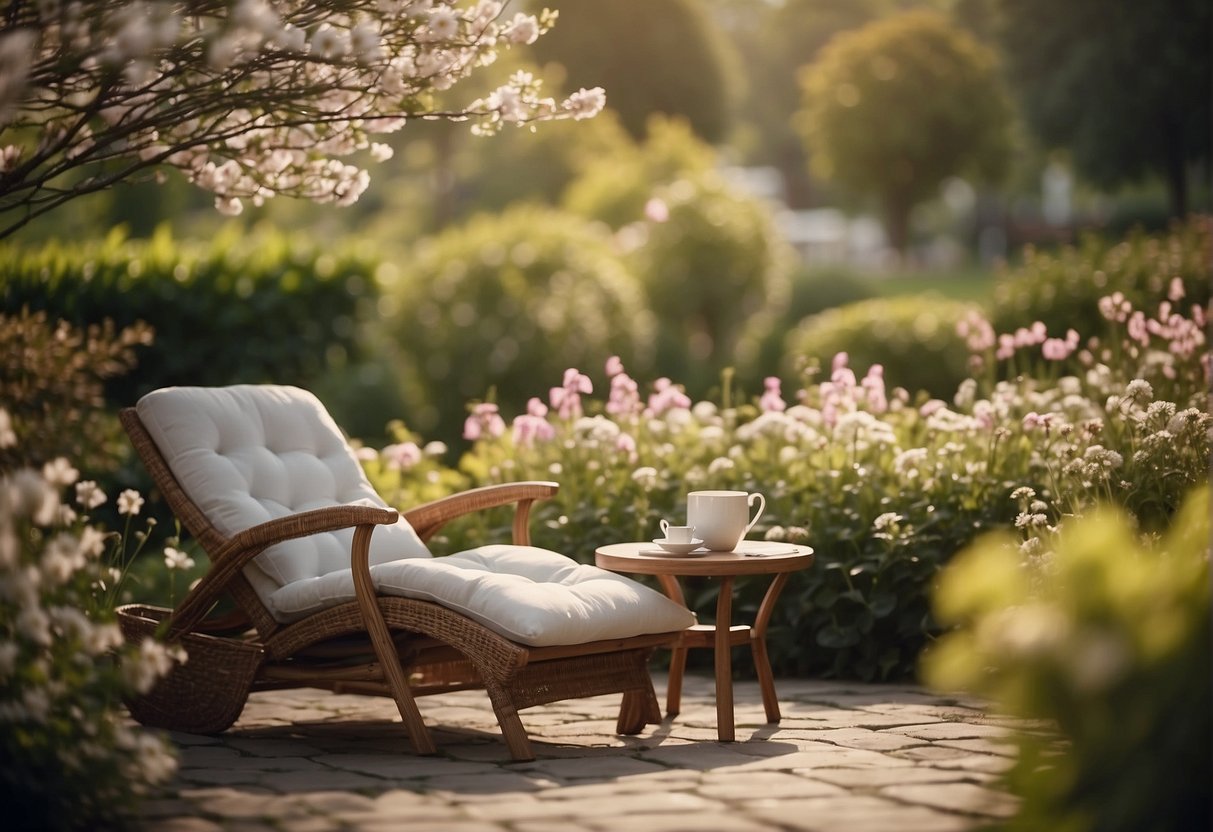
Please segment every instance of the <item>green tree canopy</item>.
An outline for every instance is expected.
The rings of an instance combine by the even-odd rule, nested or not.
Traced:
[[[544,0],[543,4],[559,12],[559,25],[534,45],[539,60],[560,64],[567,72],[566,88],[577,88],[583,80],[593,78],[607,89],[607,106],[620,114],[623,124],[635,138],[643,137],[648,117],[656,112],[686,117],[697,134],[712,142],[722,139],[727,128],[734,85],[732,65],[737,58],[706,9],[694,0]]]
[[[1000,174],[1008,156],[1010,109],[1000,82],[993,52],[934,12],[915,11],[876,21],[858,30],[841,33],[822,49],[818,59],[801,73],[805,104],[797,117],[814,173],[860,194],[871,194],[881,202],[891,243],[902,252],[908,241],[909,214],[914,205],[934,193],[944,179],[956,175],[991,178]]]
[[[1207,0],[1067,0],[991,0],[996,13],[993,27],[1002,45],[1011,78],[1021,97],[1027,122],[1045,143],[1070,150],[1077,171],[1098,185],[1108,187],[1139,180],[1149,174],[1162,174],[1168,186],[1173,214],[1181,215],[1188,210],[1187,177],[1190,164],[1209,161],[1213,99],[1213,60],[1210,47],[1213,8]]]

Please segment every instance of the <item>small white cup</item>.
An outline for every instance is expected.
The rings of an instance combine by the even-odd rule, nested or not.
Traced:
[[[695,530],[693,526],[681,526],[671,525],[666,519],[661,519],[659,523],[660,527],[667,542],[676,543],[690,543],[694,538],[694,532]]]

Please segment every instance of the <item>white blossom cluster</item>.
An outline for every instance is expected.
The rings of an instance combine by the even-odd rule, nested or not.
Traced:
[[[90,481],[77,482],[79,474],[65,459],[56,459],[39,470],[24,469],[0,474],[0,756],[0,783],[8,794],[41,792],[56,786],[39,780],[39,769],[26,759],[56,760],[55,767],[66,772],[94,772],[95,794],[55,795],[55,801],[117,802],[165,780],[176,770],[176,760],[165,741],[121,720],[117,697],[125,691],[145,692],[184,655],[148,638],[134,650],[122,650],[124,640],[115,622],[88,613],[90,587],[112,578],[100,563],[109,536],[82,521],[75,508],[60,500],[60,491],[75,485],[76,506],[86,511],[104,503],[107,497]],[[7,413],[0,408],[0,448],[16,443]]]
[[[344,160],[359,153],[379,162],[391,157],[392,149],[375,138],[398,130],[411,118],[471,120],[476,133],[493,133],[505,124],[595,116],[605,103],[602,89],[580,90],[560,102],[542,94],[540,80],[522,71],[487,96],[459,109],[442,109],[435,97],[496,59],[498,49],[534,42],[556,19],[553,13],[507,15],[502,1],[480,0],[462,6],[454,0],[43,0],[20,4],[0,22],[0,213],[20,205],[45,211],[66,200],[55,182],[67,171],[89,164],[96,173],[77,188],[96,191],[140,169],[156,166],[176,168],[195,184],[215,194],[217,210],[230,215],[280,194],[347,206],[357,200],[370,182],[364,166]]]

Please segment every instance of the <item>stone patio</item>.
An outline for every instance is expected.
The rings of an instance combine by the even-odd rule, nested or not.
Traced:
[[[742,681],[736,686],[737,743],[717,743],[711,678],[691,675],[686,680],[682,714],[631,738],[613,734],[618,695],[541,706],[522,713],[539,759],[525,763],[510,762],[485,694],[471,691],[421,699],[419,705],[439,747],[439,757],[415,757],[390,700],[298,690],[254,694],[238,723],[220,738],[173,734],[182,756],[178,777],[144,808],[145,828],[173,832],[216,830],[441,830],[445,832],[678,832],[762,832],[768,830],[943,832],[972,829],[1015,812],[1015,800],[998,789],[997,778],[1012,763],[1011,731],[1043,728],[987,714],[977,703],[933,695],[916,687],[783,679],[777,681],[783,715],[780,725],[765,725],[758,684]],[[658,695],[664,695],[664,677],[657,676]]]

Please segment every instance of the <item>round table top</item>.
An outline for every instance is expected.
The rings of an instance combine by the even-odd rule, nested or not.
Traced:
[[[814,552],[811,547],[786,543],[743,540],[734,552],[712,552],[700,551],[685,555],[670,554],[651,542],[635,542],[611,544],[600,547],[595,551],[595,562],[598,567],[614,571],[653,575],[710,576],[734,576],[791,572],[809,567],[814,561]]]

